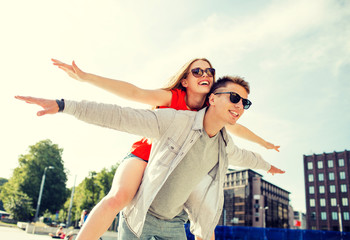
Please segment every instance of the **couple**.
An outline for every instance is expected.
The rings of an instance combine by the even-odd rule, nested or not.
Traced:
[[[214,84],[208,100],[208,107],[197,112],[185,111],[176,111],[169,109],[156,111],[128,109],[117,106],[84,102],[60,101],[48,100],[25,97],[16,98],[42,106],[45,110],[38,112],[38,115],[63,111],[91,123],[152,138],[154,141],[148,166],[145,171],[142,183],[136,195],[124,210],[119,233],[121,239],[137,239],[136,235],[142,239],[148,239],[153,236],[166,239],[186,239],[183,225],[189,217],[191,224],[191,230],[193,234],[204,239],[210,239],[221,214],[223,202],[223,181],[228,164],[238,166],[268,170],[271,174],[284,172],[265,162],[259,155],[243,150],[238,149],[233,143],[231,138],[226,134],[225,125],[229,127],[235,124],[238,119],[251,104],[247,98],[249,91],[249,86],[243,79],[236,77],[224,77]],[[213,72],[206,61],[198,60],[189,64],[182,79],[181,83],[187,90],[185,97],[193,93],[189,89],[213,84]],[[202,84],[203,78],[209,77],[208,84]]]

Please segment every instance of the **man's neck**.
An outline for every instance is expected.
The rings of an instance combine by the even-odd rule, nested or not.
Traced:
[[[216,135],[225,125],[224,123],[217,118],[212,108],[208,108],[204,116],[203,125],[204,129],[210,138]]]
[[[186,103],[187,107],[191,110],[198,110],[202,108],[205,102],[206,98],[206,94],[202,94],[196,93],[187,92],[185,98]]]

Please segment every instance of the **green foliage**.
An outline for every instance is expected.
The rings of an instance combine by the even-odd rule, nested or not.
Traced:
[[[76,187],[75,192],[72,211],[72,222],[80,219],[81,212],[85,209],[89,211],[106,195],[107,195],[111,187],[113,180],[114,175],[118,165],[114,165],[109,170],[106,168],[102,169],[100,173],[92,172],[89,173],[89,177],[87,177]],[[67,199],[66,205],[68,209],[70,199]]]
[[[2,186],[7,182],[8,182],[8,180],[4,178],[1,178],[0,176],[0,194],[2,190]],[[5,210],[3,206],[3,203],[0,199],[0,210]]]
[[[1,187],[4,183],[8,182],[8,179],[0,177],[0,189],[1,191]]]
[[[0,198],[3,202],[6,210],[7,202],[10,202],[11,198],[11,194],[10,187],[15,192],[20,192],[26,194],[31,200],[31,205],[33,209],[36,209],[42,178],[46,167],[53,166],[55,169],[47,169],[45,182],[40,206],[39,217],[47,208],[49,212],[54,213],[62,207],[69,193],[66,188],[67,177],[65,171],[62,158],[61,157],[63,149],[60,149],[57,144],[53,144],[50,140],[43,140],[29,147],[29,151],[27,154],[19,156],[19,167],[15,168],[12,176],[7,183],[4,184],[3,189],[6,188],[6,191],[1,191]]]
[[[4,204],[6,210],[12,215],[14,219],[20,219],[24,221],[28,221],[29,220],[33,217],[34,209],[32,206],[32,201],[30,197],[26,194],[22,192],[13,191],[11,197],[6,200]]]

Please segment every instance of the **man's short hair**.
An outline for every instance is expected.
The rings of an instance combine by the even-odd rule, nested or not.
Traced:
[[[241,86],[246,90],[249,95],[250,91],[250,88],[249,83],[245,81],[242,77],[236,76],[224,76],[220,78],[213,84],[209,96],[211,93],[215,93],[218,88],[226,87],[228,83],[233,83]]]

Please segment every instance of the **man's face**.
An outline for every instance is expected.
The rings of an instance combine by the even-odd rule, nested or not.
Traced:
[[[226,124],[228,124],[232,125],[236,123],[239,118],[243,115],[244,111],[242,100],[242,99],[237,103],[232,103],[230,100],[230,94],[217,94],[211,96],[215,99],[211,103],[215,108],[216,113],[218,118]],[[228,83],[226,87],[220,88],[215,91],[216,93],[221,92],[234,92],[238,94],[243,98],[248,98],[248,94],[246,90],[241,86],[237,84],[232,83]]]

